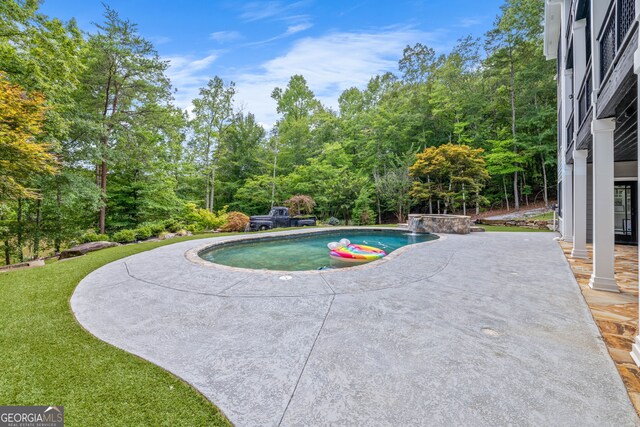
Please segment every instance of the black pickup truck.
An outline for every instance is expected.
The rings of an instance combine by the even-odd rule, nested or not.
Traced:
[[[248,231],[265,230],[280,227],[290,227],[311,226],[315,226],[317,218],[315,217],[289,217],[289,209],[285,207],[273,207],[268,215],[263,215],[251,216],[247,229]]]

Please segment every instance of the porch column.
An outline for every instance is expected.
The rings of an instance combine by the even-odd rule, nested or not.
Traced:
[[[631,356],[637,365],[640,366],[640,335],[635,337],[635,342],[632,346]],[[638,79],[638,83],[640,83],[640,45],[634,53],[634,71]],[[635,5],[635,9],[637,14],[636,21],[640,21],[640,0],[636,0]],[[638,161],[638,176],[640,180],[640,146],[636,158]],[[634,226],[639,227],[640,225],[640,215],[637,215],[638,219],[638,223]],[[640,120],[638,120],[637,126],[640,131]],[[635,206],[636,212],[639,212],[638,206]],[[638,103],[640,107],[640,99],[638,99]],[[640,285],[640,276],[639,278],[639,287]],[[640,334],[640,326],[638,330]],[[640,230],[640,227],[635,229]],[[640,261],[640,255],[639,257],[639,263]]]
[[[588,258],[586,246],[587,212],[587,158],[588,150],[574,150],[574,202],[573,247],[571,255],[574,258]]]
[[[592,289],[613,292],[619,292],[614,275],[614,143],[615,118],[599,119],[594,118],[591,127],[593,138],[592,146],[593,150],[593,271],[589,285]]]
[[[586,37],[586,19],[581,19],[583,20],[573,22],[573,35],[574,49],[573,53],[574,65],[574,88],[573,93],[576,95],[573,100],[575,106],[575,110],[577,111],[578,99],[578,95],[587,70],[587,64],[586,49],[577,47],[585,46],[587,42]],[[575,115],[576,123],[576,132],[580,124],[579,121],[578,114]]]
[[[561,228],[562,240],[571,242],[573,235],[573,165],[566,162],[566,154],[574,135],[567,135],[567,125],[570,121],[573,110],[573,70],[565,70],[563,74],[562,89],[562,124],[561,128],[562,136],[561,152],[559,156],[559,160],[562,164],[562,201]]]

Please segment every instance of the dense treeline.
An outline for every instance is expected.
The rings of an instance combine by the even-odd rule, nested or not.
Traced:
[[[139,35],[135,25],[106,6],[103,22],[88,34],[81,33],[74,21],[62,22],[39,14],[36,0],[5,0],[0,3],[0,81],[4,89],[0,96],[0,116],[0,229],[5,262],[13,262],[72,244],[90,229],[101,234],[142,227],[152,230],[162,221],[203,226],[217,225],[225,209],[257,215],[299,193],[313,197],[317,216],[357,223],[371,223],[388,220],[404,221],[409,210],[441,212],[500,205],[513,208],[532,201],[547,200],[555,185],[555,69],[542,57],[542,0],[507,0],[493,28],[482,41],[465,37],[447,55],[440,55],[420,42],[400,52],[399,73],[373,76],[365,88],[351,88],[341,93],[337,112],[318,101],[302,75],[293,75],[287,85],[271,92],[280,118],[271,130],[264,129],[250,112],[234,109],[235,84],[214,76],[193,102],[193,112],[188,115],[173,105],[171,84],[166,76],[167,64],[158,55],[151,43]],[[425,192],[433,177],[420,174],[419,191],[414,188],[416,153],[447,144],[470,147],[455,152],[480,155],[489,173],[478,172],[482,185],[465,177],[442,177],[438,192]],[[462,198],[451,196],[451,182],[462,183]]]

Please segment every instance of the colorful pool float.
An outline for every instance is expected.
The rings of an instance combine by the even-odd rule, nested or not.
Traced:
[[[349,262],[364,262],[376,260],[386,256],[386,252],[381,249],[375,247],[364,245],[353,244],[347,239],[343,239],[338,242],[332,242],[327,245],[330,250],[329,256],[337,260]]]

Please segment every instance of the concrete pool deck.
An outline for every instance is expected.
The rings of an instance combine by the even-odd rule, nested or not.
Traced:
[[[240,270],[194,264],[184,256],[190,249],[228,237],[177,243],[116,261],[91,273],[79,285],[70,302],[78,321],[97,337],[159,365],[191,383],[224,412],[237,426],[316,425],[609,425],[640,425],[626,392],[562,252],[551,233],[474,233],[411,246],[390,260],[360,268],[315,273],[286,272],[290,280],[281,280],[282,273]]]

